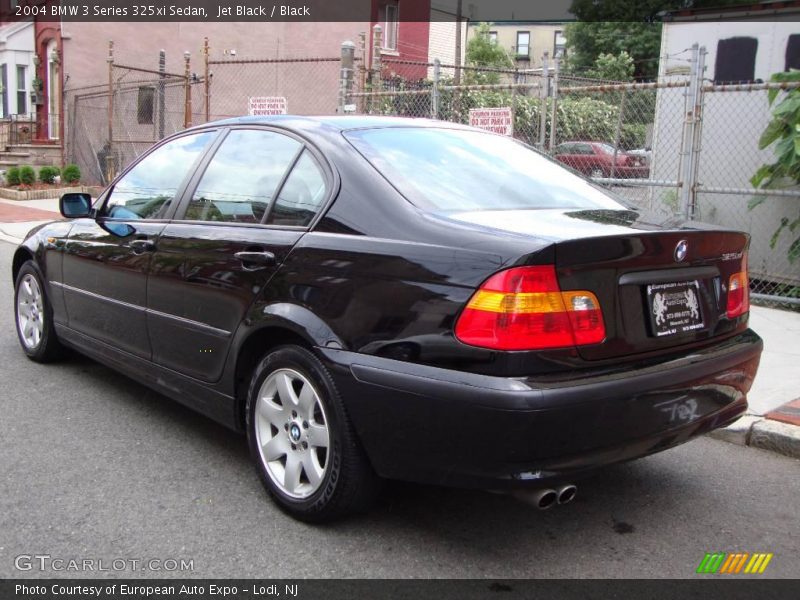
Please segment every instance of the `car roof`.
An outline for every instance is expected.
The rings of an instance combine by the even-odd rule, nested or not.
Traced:
[[[474,129],[464,125],[431,119],[385,116],[356,115],[319,116],[278,115],[269,116],[243,116],[210,122],[197,127],[252,124],[277,125],[291,129],[308,131],[321,128],[340,131],[369,128],[406,127],[424,128],[437,127],[464,129]]]

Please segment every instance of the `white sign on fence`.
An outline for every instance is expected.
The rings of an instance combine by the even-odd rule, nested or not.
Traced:
[[[287,114],[287,101],[285,97],[275,97],[263,96],[261,97],[250,97],[248,104],[249,115],[265,116],[266,115],[278,115]]]
[[[513,136],[513,120],[512,109],[509,107],[502,107],[498,108],[491,108],[469,109],[469,121],[471,126],[507,136]]]

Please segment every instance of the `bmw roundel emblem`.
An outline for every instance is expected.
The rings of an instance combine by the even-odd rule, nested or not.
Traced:
[[[674,254],[674,258],[676,262],[682,262],[686,257],[688,250],[688,243],[685,239],[678,242],[675,248]]]

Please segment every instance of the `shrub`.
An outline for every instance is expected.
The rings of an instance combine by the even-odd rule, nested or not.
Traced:
[[[20,168],[15,166],[8,169],[5,176],[7,186],[8,185],[20,185]]]
[[[20,168],[19,174],[20,184],[31,185],[36,181],[36,174],[33,168],[29,166],[24,166]]]
[[[45,166],[40,169],[39,174],[39,180],[43,183],[49,184],[53,184],[56,176],[61,172],[57,167],[49,166]]]
[[[78,183],[81,178],[81,174],[80,170],[78,166],[74,164],[69,164],[63,169],[62,176],[62,181],[66,183],[73,184]]]

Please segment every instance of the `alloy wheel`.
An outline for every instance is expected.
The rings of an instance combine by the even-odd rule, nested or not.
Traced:
[[[45,328],[45,316],[43,296],[38,282],[32,274],[26,274],[21,281],[17,297],[17,323],[21,338],[26,347],[31,350],[38,347],[42,339]]]
[[[287,496],[297,499],[307,498],[319,489],[327,473],[330,441],[329,423],[319,394],[307,377],[292,369],[283,368],[275,371],[266,378],[261,386],[256,400],[255,417],[256,440],[262,462],[270,479]]]

